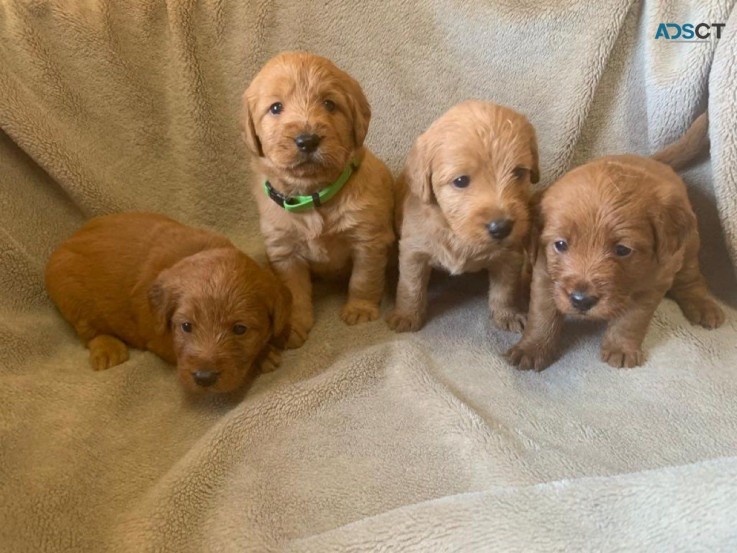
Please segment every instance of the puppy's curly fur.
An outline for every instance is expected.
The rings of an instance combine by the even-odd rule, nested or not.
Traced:
[[[525,323],[524,304],[527,285],[524,272],[530,227],[529,203],[531,195],[531,184],[539,180],[538,153],[534,129],[525,117],[509,108],[482,101],[470,100],[455,106],[437,120],[418,138],[409,155],[398,186],[406,194],[402,207],[399,264],[400,273],[395,310],[386,318],[390,327],[398,332],[418,330],[424,322],[427,303],[427,288],[432,266],[441,268],[453,274],[483,270],[488,270],[490,277],[489,305],[493,322],[503,330],[521,331]],[[491,232],[492,225],[502,221],[508,227],[505,232]]]
[[[177,364],[180,381],[188,390],[199,390],[206,385],[211,391],[228,392],[237,389],[250,375],[255,364],[269,371],[279,363],[279,345],[286,340],[291,303],[289,291],[273,275],[237,249],[224,237],[204,230],[188,227],[164,216],[148,213],[127,213],[94,218],[60,246],[49,259],[45,275],[48,294],[90,350],[90,362],[95,370],[106,369],[128,360],[128,346],[152,351],[170,363]],[[210,379],[203,385],[202,375],[208,373]]]
[[[344,322],[352,324],[377,319],[384,287],[385,271],[390,250],[395,241],[393,226],[394,200],[393,180],[386,166],[363,146],[371,115],[369,104],[357,82],[327,59],[307,53],[282,53],[270,60],[253,79],[243,97],[243,136],[253,158],[255,172],[259,175],[254,187],[267,254],[274,270],[289,288],[295,300],[288,346],[297,348],[303,344],[313,324],[311,274],[334,276],[351,272],[348,299],[340,315]],[[264,194],[263,183],[266,179],[283,196],[312,194],[333,183],[352,159],[360,164],[342,190],[326,204],[306,212],[287,212]],[[319,138],[319,146],[313,151],[306,152],[299,148],[295,139],[306,134]]]
[[[714,329],[724,322],[724,313],[710,293],[698,264],[699,238],[696,219],[688,199],[685,185],[672,168],[656,160],[630,155],[620,155],[601,158],[574,169],[544,192],[540,206],[541,237],[533,275],[528,326],[523,337],[506,355],[520,369],[542,370],[552,362],[565,315],[610,321],[601,348],[602,360],[615,367],[634,367],[644,363],[642,343],[654,312],[666,293],[676,301],[690,322]],[[683,141],[664,150],[658,157],[682,167],[684,160],[676,158],[687,150],[698,151],[687,143],[703,126],[705,120],[699,119]]]

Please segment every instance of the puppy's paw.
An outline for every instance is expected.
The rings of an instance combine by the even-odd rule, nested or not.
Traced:
[[[289,336],[285,345],[286,349],[296,349],[301,347],[305,342],[307,338],[309,332],[308,330],[304,330],[300,327],[292,323]]]
[[[341,318],[346,324],[353,325],[376,320],[379,316],[379,308],[377,304],[362,300],[349,300],[342,309]]]
[[[645,360],[645,356],[643,352],[640,348],[629,347],[619,344],[603,344],[601,348],[601,360],[616,368],[633,368],[642,365]]]
[[[87,344],[90,352],[90,364],[95,371],[104,370],[120,364],[128,360],[129,356],[127,346],[121,341],[113,336],[105,335],[99,335],[94,338]]]
[[[717,328],[723,324],[725,319],[724,313],[722,309],[715,300],[710,297],[701,297],[680,301],[679,304],[685,316],[692,324],[699,325],[708,329],[713,329]]]
[[[521,341],[506,352],[505,356],[508,361],[519,370],[533,370],[538,372],[543,370],[551,364],[554,356],[541,345],[534,342],[524,343]]]
[[[522,313],[517,311],[505,309],[494,309],[490,316],[492,323],[501,330],[519,333],[523,332],[527,321],[527,317],[526,313]]]
[[[423,324],[423,317],[419,314],[415,313],[411,314],[401,313],[395,310],[386,317],[386,321],[389,327],[396,332],[404,332],[411,331],[413,332],[419,330]]]
[[[257,364],[261,373],[271,372],[278,368],[281,362],[281,351],[271,345],[267,345],[264,352],[263,351]]]

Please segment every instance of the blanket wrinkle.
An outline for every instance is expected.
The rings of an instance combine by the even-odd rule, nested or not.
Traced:
[[[390,0],[379,7],[328,0],[315,5],[275,0],[139,1],[0,0],[0,376],[0,550],[16,552],[403,551],[732,551],[737,549],[733,509],[737,499],[737,340],[737,12],[734,1],[468,2]],[[232,397],[186,396],[167,363],[146,352],[132,351],[129,361],[105,372],[90,371],[87,352],[49,301],[43,288],[43,268],[51,251],[91,216],[123,210],[153,210],[224,233],[253,257],[264,257],[251,190],[253,176],[240,134],[241,94],[260,66],[276,52],[302,48],[331,58],[360,82],[373,108],[367,144],[398,175],[413,140],[455,102],[480,97],[525,112],[538,132],[543,186],[591,157],[624,151],[648,155],[678,136],[709,105],[711,156],[682,174],[699,220],[704,272],[716,295],[728,305],[726,325],[713,331],[691,326],[673,302],[664,300],[646,337],[647,363],[631,371],[615,371],[598,360],[602,325],[567,324],[561,358],[544,373],[515,372],[500,355],[517,337],[490,327],[483,275],[431,279],[429,322],[413,335],[391,333],[382,320],[350,328],[339,320],[346,285],[315,283],[316,325],[303,348],[284,352],[281,369],[255,378],[250,388]],[[726,22],[723,36],[697,45],[653,39],[661,21]]]
[[[622,26],[628,14],[637,3],[633,0],[616,2],[617,4],[613,9],[613,19],[604,30],[604,36],[600,38],[596,52],[595,63],[588,67],[588,71],[584,75],[584,85],[585,92],[576,107],[576,113],[568,121],[569,126],[565,134],[565,141],[566,147],[562,148],[553,160],[552,165],[558,168],[569,167],[575,151],[579,144],[584,122],[587,118],[603,75],[608,64],[613,50],[622,31]],[[546,172],[549,176],[548,184],[565,174],[565,168],[554,172]]]
[[[427,370],[422,370],[421,375],[426,382],[434,382],[435,386],[447,393],[448,406],[467,414],[461,419],[476,431],[480,431],[481,435],[477,437],[483,441],[489,441],[494,442],[503,441],[511,454],[515,455],[515,460],[524,466],[523,454],[528,451],[539,449],[540,445],[534,438],[517,429],[513,428],[501,420],[486,413],[482,407],[474,405],[474,402],[453,385],[453,382]],[[432,363],[432,358],[424,353],[420,353],[425,365]]]
[[[737,543],[737,534],[724,527],[713,535],[711,526],[704,528],[698,512],[690,502],[694,490],[678,480],[679,476],[692,473],[705,477],[697,493],[715,494],[716,488],[727,485],[731,494],[737,493],[737,487],[730,479],[735,473],[729,469],[736,459],[728,457],[675,467],[671,476],[655,470],[618,475],[616,482],[596,477],[542,483],[522,489],[499,488],[446,497],[402,508],[291,542],[284,550],[292,552],[368,551],[385,543],[390,544],[381,551],[471,550],[475,547],[505,546],[510,534],[526,528],[531,538],[526,548],[512,547],[510,551],[546,551],[560,549],[625,551],[634,549],[639,550],[667,542],[669,538],[653,519],[649,518],[635,535],[616,536],[617,528],[607,523],[613,509],[631,525],[643,516],[636,508],[622,509],[623,506],[650,505],[655,511],[677,517],[683,522],[677,532],[678,538],[686,540],[672,550],[679,551],[691,550],[696,537],[706,551],[710,545],[720,551],[727,551]],[[648,481],[674,491],[674,503],[653,503],[653,497],[648,495],[651,487],[642,485]],[[575,520],[566,516],[570,502],[588,506],[590,517]],[[423,536],[415,541],[392,541],[387,539],[398,526],[404,536]],[[441,527],[433,524],[433,515],[439,509],[450,518]],[[491,498],[503,504],[504,509],[487,512],[484,508]],[[559,530],[551,531],[548,525],[560,517],[568,522]],[[730,514],[722,513],[709,521],[719,528],[718,522],[732,519]],[[364,532],[364,525],[371,525],[378,534],[369,535]],[[546,500],[542,503],[534,502],[544,494]],[[715,472],[725,468],[728,474]],[[462,542],[456,539],[459,534],[463,536]],[[454,532],[444,533],[450,527]],[[592,533],[598,537],[589,540]],[[496,514],[501,518],[491,519]]]
[[[724,32],[726,40],[721,40],[714,54],[713,64],[708,83],[709,91],[711,157],[717,180],[715,188],[716,203],[733,269],[737,275],[737,114],[734,110],[719,111],[718,115],[714,116],[712,110],[722,105],[734,105],[737,99],[737,66],[734,62],[737,57],[737,42],[735,36],[737,25],[737,8],[732,1],[732,7]]]

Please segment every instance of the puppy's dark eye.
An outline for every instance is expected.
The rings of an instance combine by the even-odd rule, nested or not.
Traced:
[[[283,110],[283,105],[281,102],[277,102],[273,104],[272,104],[269,109],[270,113],[276,115],[280,114]]]
[[[246,333],[247,328],[245,325],[239,324],[235,324],[232,329],[234,334],[238,335],[242,335]]]
[[[512,174],[514,178],[520,180],[524,178],[529,172],[529,169],[519,166],[513,169]]]
[[[328,112],[334,112],[336,108],[336,103],[331,100],[324,100],[323,104],[325,108]]]
[[[190,333],[192,330],[192,323],[188,322],[183,322],[181,325],[182,330],[187,333]]]
[[[554,242],[554,249],[560,253],[566,252],[568,249],[568,244],[566,241],[562,240],[557,240],[559,241]]]
[[[619,256],[620,257],[625,257],[631,254],[632,253],[632,249],[626,246],[620,244],[620,245],[615,246],[614,251],[615,255]]]
[[[463,175],[464,176],[460,176],[453,180],[453,186],[457,188],[463,188],[467,187],[470,183],[470,177]]]

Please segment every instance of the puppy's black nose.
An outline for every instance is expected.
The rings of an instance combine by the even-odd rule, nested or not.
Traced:
[[[294,139],[295,143],[300,151],[307,153],[314,152],[317,148],[321,140],[319,136],[315,134],[300,134]]]
[[[512,230],[514,225],[514,221],[510,219],[497,219],[492,221],[487,225],[487,229],[490,235],[494,238],[500,240],[506,238],[510,234]]]
[[[593,307],[599,300],[599,298],[595,296],[591,296],[579,291],[573,291],[569,297],[570,301],[574,308],[578,310],[583,312],[587,311]]]
[[[192,373],[193,378],[196,384],[202,387],[208,387],[214,385],[217,381],[219,377],[220,373],[211,371],[199,370]]]

